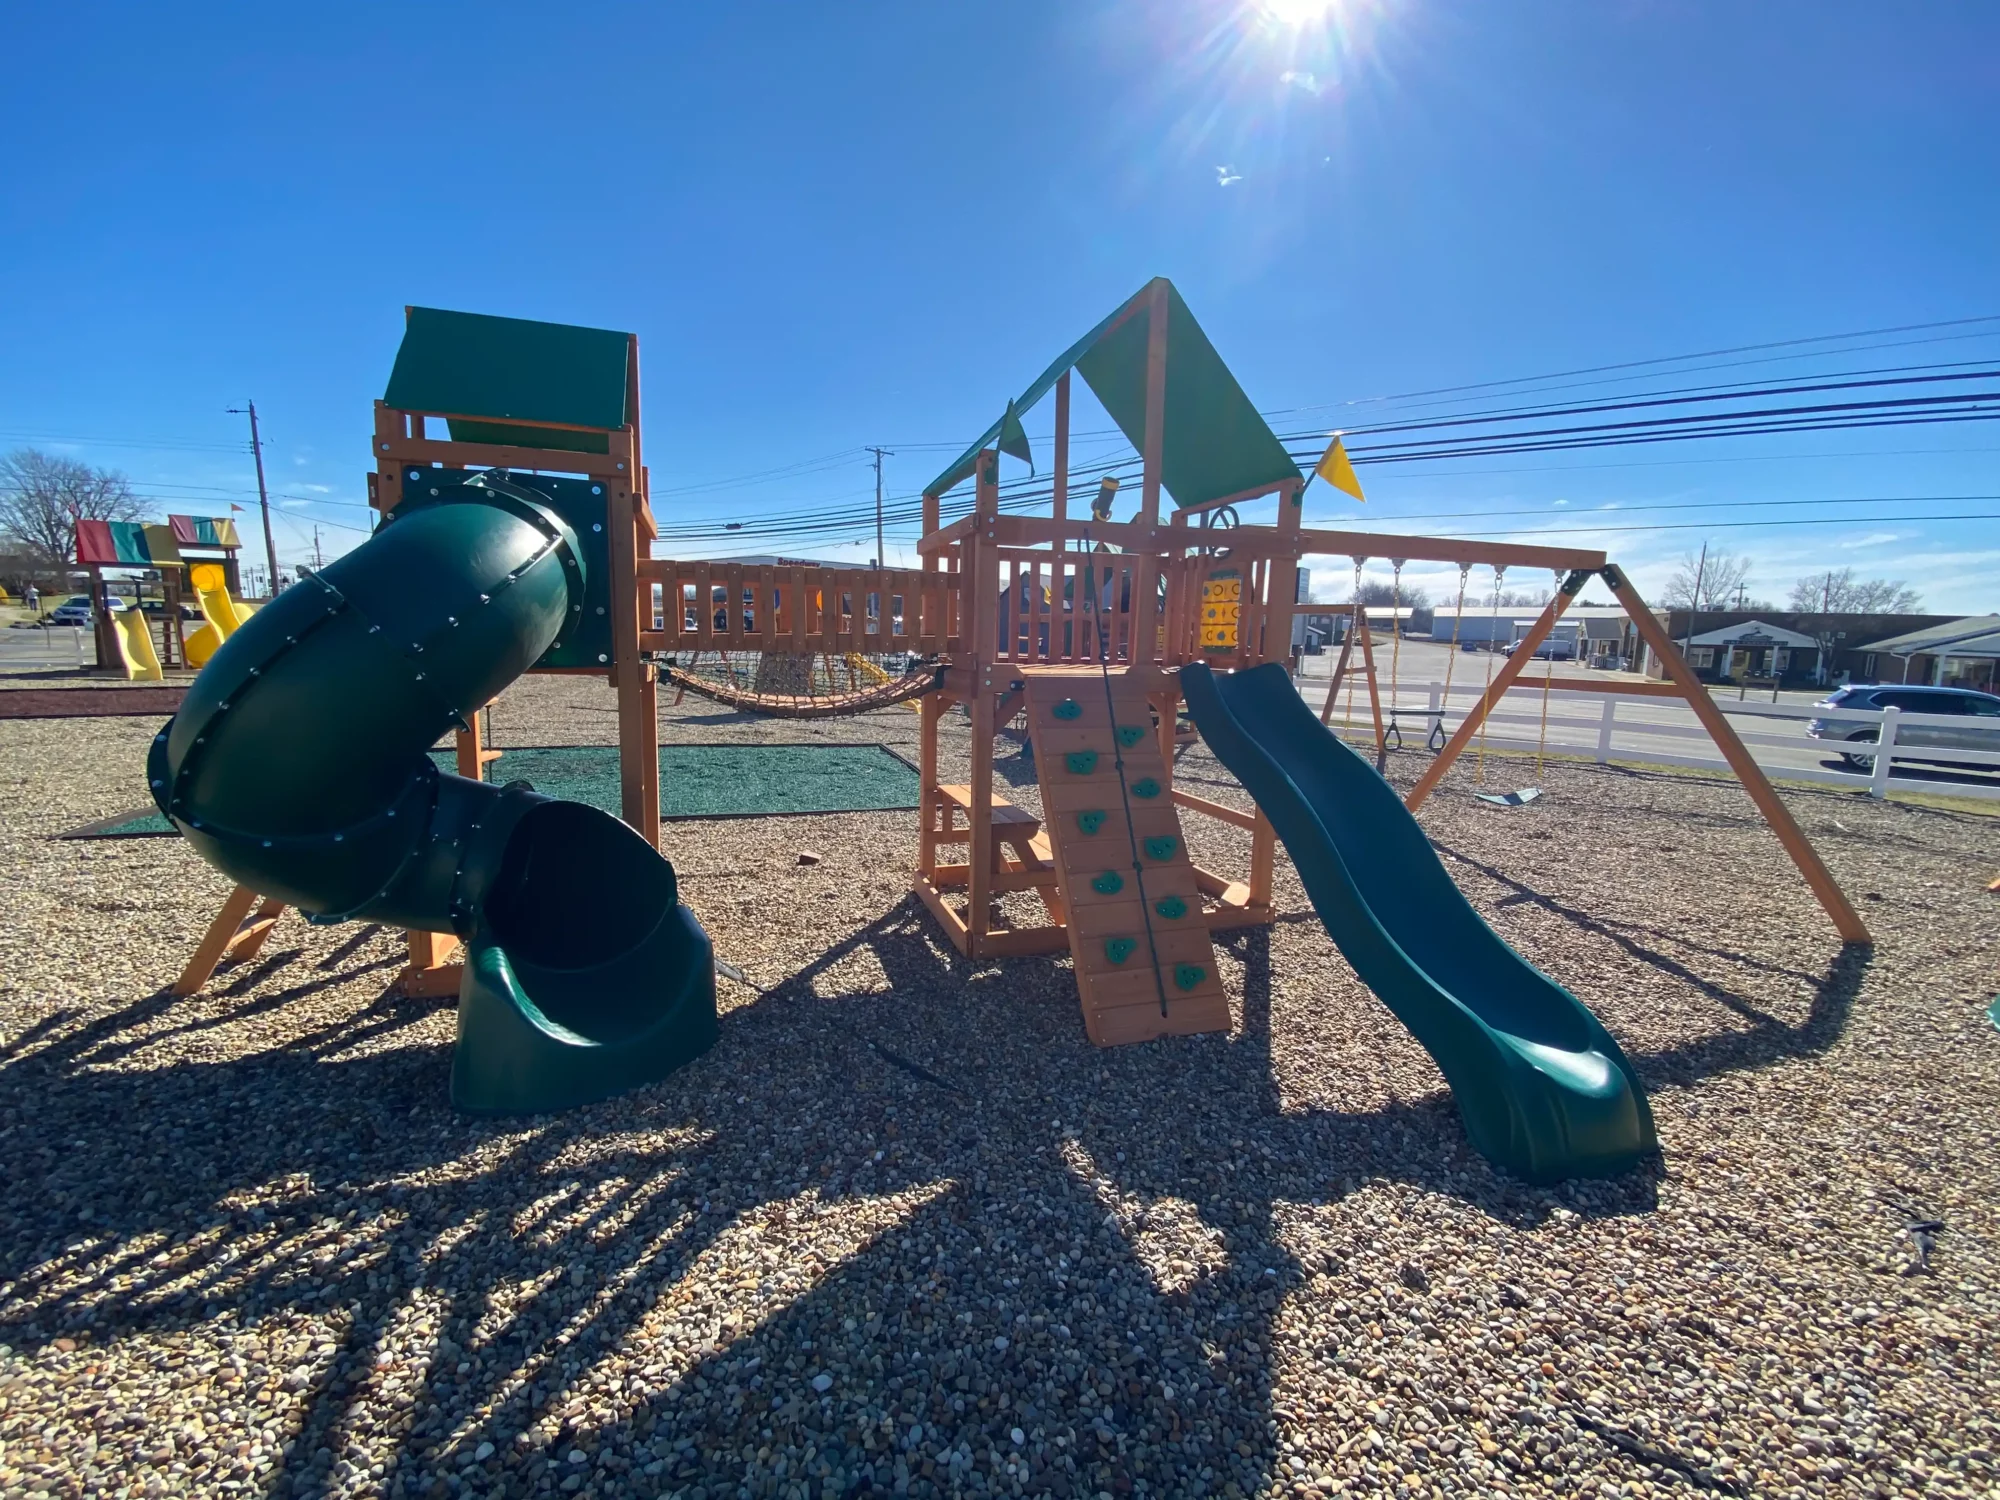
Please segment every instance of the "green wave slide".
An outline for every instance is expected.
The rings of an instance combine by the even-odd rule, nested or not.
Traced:
[[[657,1079],[709,1048],[718,1037],[712,945],[679,898],[673,867],[633,829],[598,809],[537,794],[525,781],[503,786],[440,773],[426,751],[442,735],[582,626],[586,560],[574,531],[527,478],[495,472],[440,486],[436,499],[406,503],[363,545],[275,597],[220,646],[151,748],[147,773],[155,801],[204,859],[235,881],[324,922],[363,920],[459,934],[466,945],[451,1089],[456,1106],[480,1114],[540,1113],[575,1106]]]
[[[1611,1035],[1580,1001],[1513,951],[1465,900],[1396,793],[1372,767],[1319,722],[1279,663],[1221,677],[1197,662],[1180,669],[1181,689],[1206,743],[1251,794],[1281,837],[1328,932],[1359,975],[1437,1061],[1451,1088],[1472,1145],[1497,1165],[1532,1182],[1614,1174],[1657,1149],[1652,1113],[1634,1070]]]

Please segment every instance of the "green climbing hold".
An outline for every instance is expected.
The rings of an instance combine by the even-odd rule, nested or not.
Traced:
[[[1190,991],[1197,987],[1207,976],[1207,971],[1200,965],[1184,963],[1175,966],[1174,977],[1177,987],[1183,991]]]
[[[1157,836],[1144,839],[1144,849],[1147,856],[1155,860],[1163,861],[1172,859],[1178,851],[1179,845],[1178,838],[1171,836]]]
[[[1100,753],[1092,749],[1068,753],[1065,758],[1065,766],[1073,775],[1089,775],[1095,770]]]
[[[1105,946],[1106,955],[1111,963],[1122,965],[1134,952],[1136,945],[1135,939],[1128,937],[1116,937],[1107,940]]]
[[[1133,796],[1147,800],[1155,798],[1161,793],[1161,787],[1157,780],[1150,777],[1144,777],[1133,783],[1130,789]]]
[[[1142,726],[1119,726],[1116,730],[1116,736],[1119,743],[1122,747],[1129,748],[1134,747],[1143,740],[1147,732]]]
[[[1177,920],[1185,916],[1188,910],[1187,903],[1180,897],[1176,895],[1165,898],[1156,904],[1156,910],[1161,917],[1170,920]]]
[[[1090,810],[1081,812],[1076,816],[1080,833],[1086,837],[1094,836],[1103,825],[1107,815],[1104,810]]]
[[[1066,721],[1080,718],[1083,711],[1081,706],[1076,700],[1066,698],[1053,707],[1052,713],[1055,718]]]
[[[1091,883],[1093,890],[1103,895],[1113,895],[1122,890],[1124,882],[1121,875],[1114,871],[1106,871],[1093,879]]]

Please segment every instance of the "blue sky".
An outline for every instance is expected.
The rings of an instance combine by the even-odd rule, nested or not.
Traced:
[[[15,65],[0,105],[0,446],[33,440],[124,468],[161,511],[218,509],[254,485],[235,405],[254,395],[265,418],[284,560],[310,559],[313,521],[329,554],[359,540],[370,401],[382,391],[407,302],[587,323],[641,334],[648,452],[663,521],[859,506],[873,495],[863,444],[888,444],[890,494],[913,493],[1064,345],[1153,274],[1171,275],[1254,399],[1286,428],[1343,425],[1417,409],[1369,398],[1722,348],[2000,314],[2000,8],[1984,5],[1642,3],[1449,5],[1409,0],[1067,4],[619,6],[10,7],[0,37]],[[2000,423],[1970,423],[1368,469],[1366,508],[1311,497],[1309,515],[1431,531],[1551,530],[1672,521],[1684,530],[1595,532],[1647,587],[1704,538],[1753,557],[1752,593],[1781,599],[1795,577],[1830,566],[1910,579],[1937,610],[2000,609],[2000,521],[1918,521],[1932,513],[2000,514],[2000,493]],[[1685,380],[1776,377],[1935,361],[2000,361],[2000,321],[1862,341]],[[1902,497],[1875,505],[1744,509],[1745,501]],[[869,526],[813,550],[865,558]],[[1723,526],[1769,514],[1815,526]]]

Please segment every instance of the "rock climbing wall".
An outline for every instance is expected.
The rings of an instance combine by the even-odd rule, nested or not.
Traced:
[[[1149,702],[1123,674],[1112,674],[1109,706],[1100,672],[1091,668],[1028,671],[1026,698],[1044,809],[1044,825],[1057,866],[1087,1034],[1097,1045],[1116,1045],[1165,1035],[1229,1030],[1230,1016],[1159,742]]]

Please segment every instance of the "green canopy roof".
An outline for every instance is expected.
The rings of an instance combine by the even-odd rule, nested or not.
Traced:
[[[1146,364],[1152,289],[1164,285],[1167,299],[1167,365],[1161,482],[1178,507],[1189,507],[1301,476],[1299,470],[1212,346],[1173,285],[1162,277],[1139,291],[1050,365],[984,434],[925,489],[940,496],[973,474],[979,452],[998,441],[1003,451],[1027,461],[1030,455],[1018,418],[1042,399],[1068,369],[1076,368],[1130,443],[1144,451]]]
[[[384,399],[390,407],[405,410],[614,430],[627,424],[627,365],[631,341],[628,333],[536,321],[412,307]],[[495,421],[453,420],[449,424],[452,440],[598,453],[609,451],[605,433],[555,431]]]

